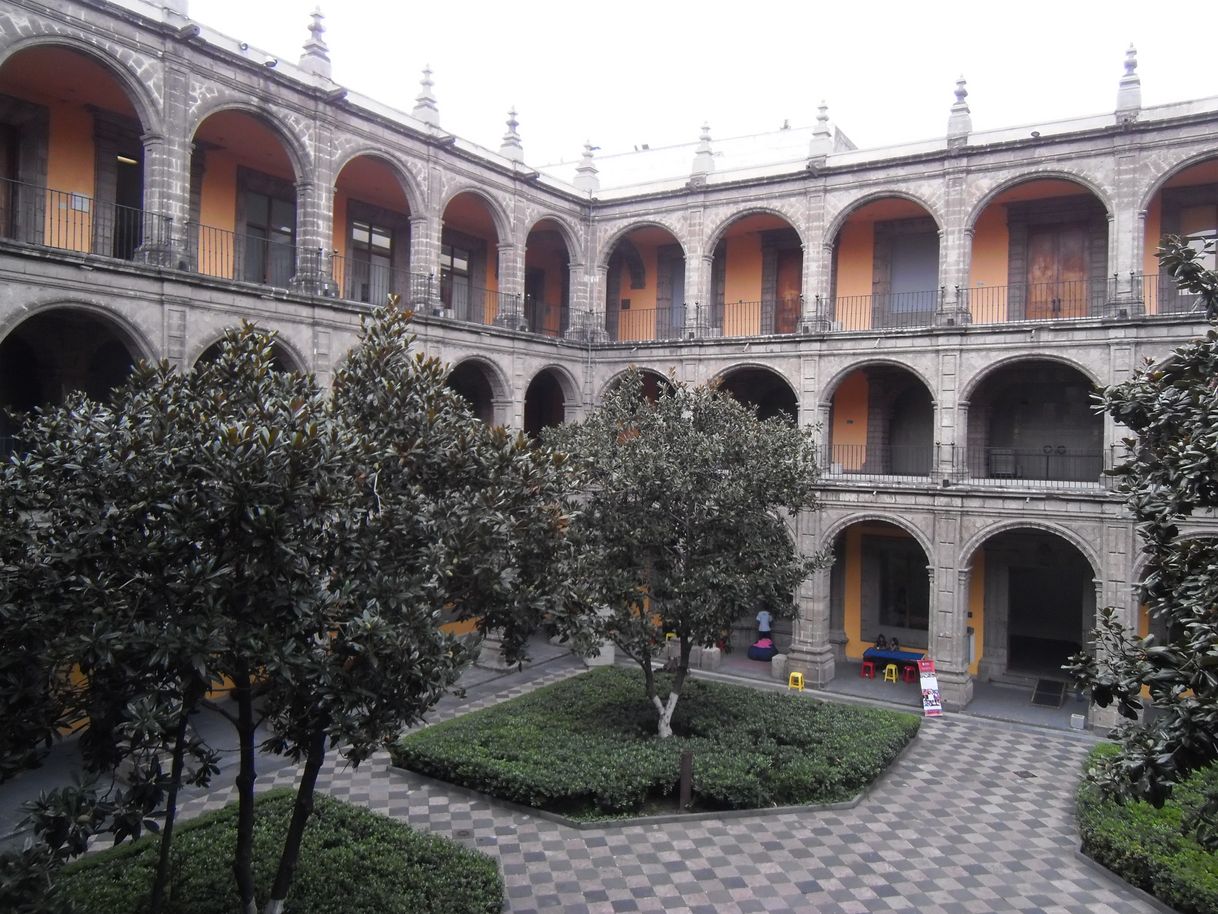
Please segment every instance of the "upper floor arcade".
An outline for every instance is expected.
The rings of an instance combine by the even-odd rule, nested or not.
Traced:
[[[117,259],[187,274],[199,282],[243,284],[359,303],[381,302],[392,294],[433,317],[595,343],[889,332],[939,326],[981,326],[1177,315],[1196,305],[1158,273],[1154,252],[1165,233],[1184,233],[1201,243],[1218,235],[1218,104],[1192,103],[1137,110],[1027,132],[955,133],[942,143],[870,151],[834,146],[777,162],[760,172],[694,173],[686,184],[598,191],[586,181],[571,183],[525,166],[521,155],[483,150],[442,131],[425,108],[406,116],[350,94],[319,73],[261,61],[247,49],[156,6],[144,17],[98,1],[56,11],[8,0],[0,8],[0,244],[71,257]]]

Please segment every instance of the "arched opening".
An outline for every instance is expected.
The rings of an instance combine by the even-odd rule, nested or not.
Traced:
[[[831,637],[841,660],[861,661],[864,651],[875,644],[881,634],[889,643],[895,638],[905,650],[927,651],[930,614],[930,593],[929,560],[921,544],[904,529],[890,522],[868,520],[852,524],[837,534],[834,545],[834,560],[829,576]]]
[[[565,419],[566,402],[561,381],[552,369],[545,369],[537,374],[527,388],[524,405],[524,430],[532,439],[538,439],[543,429],[561,424]]]
[[[872,365],[856,369],[844,377],[833,393],[829,424],[829,451],[824,462],[832,476],[873,478],[877,477],[926,477],[931,473],[935,456],[934,429],[934,404],[929,389],[912,371],[894,365]]]
[[[803,249],[798,233],[784,218],[767,213],[757,213],[736,218],[723,233],[713,248],[710,306],[708,320],[710,335],[739,336],[795,333],[799,327],[802,305]]]
[[[1003,531],[987,539],[972,561],[972,577],[978,579],[983,606],[980,615],[973,606],[974,623],[984,626],[984,644],[979,670],[983,678],[1016,681],[1033,678],[1069,679],[1061,668],[1071,655],[1081,650],[1094,623],[1095,609],[1094,571],[1086,557],[1070,542],[1051,532],[1029,528]]]
[[[300,372],[304,370],[297,360],[288,349],[278,342],[273,342],[271,368],[276,371],[295,371]],[[215,362],[220,356],[224,344],[224,340],[219,340],[206,348],[195,361],[196,366],[203,363]]]
[[[469,360],[456,365],[449,374],[445,384],[460,395],[469,405],[474,414],[482,421],[489,425],[495,424],[494,390],[488,368],[476,361]]]
[[[725,373],[720,380],[721,388],[740,402],[756,409],[758,417],[763,420],[778,416],[784,416],[794,423],[798,421],[798,398],[788,382],[781,375],[767,369],[755,367],[741,367]]]
[[[662,395],[671,393],[674,389],[673,385],[669,378],[658,372],[648,369],[638,369],[642,382],[642,392],[645,399],[651,403],[656,402]],[[624,377],[618,377],[607,386],[606,393],[612,392],[622,385]]]
[[[1058,179],[1030,179],[1008,188],[991,199],[973,223],[970,278],[967,299],[972,323],[986,324],[1015,321],[1081,318],[1102,314],[1107,295],[1108,218],[1104,204],[1087,188],[1073,181]]]
[[[499,237],[492,211],[484,198],[474,192],[463,192],[455,196],[444,209],[441,239],[440,276],[440,312],[442,316],[480,324],[499,324],[516,327],[523,321],[518,302],[513,296],[499,294]]]
[[[146,129],[125,86],[110,69],[89,55],[64,47],[43,45],[17,52],[0,67],[0,236],[34,244],[125,259],[133,259],[152,227],[144,212],[144,152],[142,136]]]
[[[137,349],[115,323],[91,312],[69,308],[58,308],[38,313],[20,324],[0,342],[0,457],[20,448],[16,437],[20,422],[7,417],[4,412],[26,413],[37,407],[60,405],[70,393],[80,391],[97,401],[106,401],[112,389],[127,380],[139,356]]]
[[[259,117],[237,110],[224,110],[208,115],[195,132],[191,162],[191,209],[189,250],[194,258],[193,268],[208,276],[287,288],[295,274],[297,259],[297,177],[291,156],[279,135]]]
[[[685,284],[685,256],[683,248],[672,233],[658,226],[642,226],[625,234],[615,243],[608,260],[606,282],[606,332],[612,341],[680,339],[686,323]]]
[[[404,297],[410,292],[410,207],[401,182],[388,163],[376,157],[364,155],[356,157],[344,165],[336,180],[333,215],[333,277],[341,297],[378,306],[386,305],[390,292]]]
[[[930,326],[940,302],[939,281],[939,228],[933,216],[922,205],[901,197],[885,197],[866,203],[852,211],[834,237],[831,298],[833,305],[830,318],[835,329],[854,330]]]
[[[533,226],[527,237],[525,256],[525,319],[529,331],[553,337],[563,337],[570,324],[570,254],[561,226],[553,219],[543,219]]]
[[[1103,418],[1092,410],[1092,382],[1075,368],[1053,361],[1029,359],[1006,364],[983,378],[971,396],[968,414],[967,444],[968,474],[975,479],[1056,481],[1097,484],[1103,470]]]
[[[1146,311],[1153,314],[1163,314],[1204,311],[1204,306],[1197,295],[1178,291],[1170,274],[1160,272],[1155,254],[1167,234],[1185,236],[1200,255],[1201,262],[1209,271],[1218,268],[1218,256],[1214,253],[1218,242],[1218,156],[1182,169],[1166,180],[1152,198],[1146,212],[1142,290]]]

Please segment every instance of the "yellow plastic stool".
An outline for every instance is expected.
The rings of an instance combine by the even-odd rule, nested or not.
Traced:
[[[885,667],[883,675],[883,681],[895,683],[898,681],[898,668],[896,664],[890,664]]]
[[[789,675],[788,688],[803,691],[804,689],[804,675],[800,672],[791,672]]]

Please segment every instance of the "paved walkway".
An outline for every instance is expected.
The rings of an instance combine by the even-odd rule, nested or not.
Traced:
[[[864,914],[893,911],[945,914],[1020,912],[1034,914],[1136,914],[1157,909],[1077,860],[1072,795],[1089,741],[1075,736],[951,717],[926,722],[916,740],[861,804],[850,810],[747,817],[652,826],[615,826],[579,831],[390,771],[385,753],[355,770],[330,765],[318,785],[335,797],[360,804],[493,855],[501,862],[508,894],[507,909],[515,914],[610,914],[635,911],[674,914],[744,914],[748,912],[799,912],[803,914]],[[574,661],[556,655],[516,675],[477,674],[464,700],[446,698],[433,720],[498,702],[578,672]],[[221,806],[232,798],[229,790],[186,803],[186,815]],[[259,789],[294,783],[295,770],[285,769],[259,780]]]

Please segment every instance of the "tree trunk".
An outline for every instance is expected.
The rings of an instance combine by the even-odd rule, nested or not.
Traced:
[[[183,709],[178,723],[173,750],[169,785],[166,802],[165,820],[160,839],[158,866],[149,904],[149,914],[160,914],[168,881],[171,846],[176,818],[176,804],[182,776],[189,717],[197,700],[193,688],[184,698]]]
[[[239,772],[236,781],[239,809],[238,813],[236,849],[233,866],[243,914],[257,914],[254,885],[253,866],[254,788],[256,776],[254,737],[255,728],[251,684],[248,668],[242,663],[234,674],[235,694],[238,705],[238,733],[240,756]]]
[[[657,695],[652,698],[659,715],[657,735],[662,739],[670,738],[673,734],[671,726],[671,721],[679,696],[678,692],[674,689],[670,691],[667,701],[661,700]]]
[[[647,679],[649,688],[649,696],[656,708],[659,716],[657,734],[660,739],[670,738],[673,734],[671,722],[683,685],[688,673],[691,645],[684,635],[682,634],[679,664],[667,699],[661,700],[655,690],[653,678],[648,671]],[[649,663],[646,669],[651,668]]]
[[[306,756],[306,762],[295,800],[292,817],[286,836],[270,898],[264,910],[264,914],[281,914],[297,866],[304,830],[313,811],[316,782],[326,754],[326,726],[318,721],[312,734]]]

